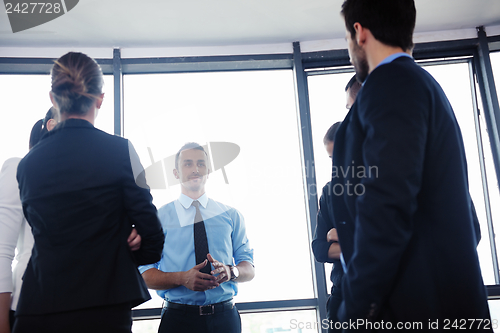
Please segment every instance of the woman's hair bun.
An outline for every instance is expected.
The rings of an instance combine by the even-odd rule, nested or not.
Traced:
[[[61,113],[78,114],[85,114],[92,103],[99,98],[102,92],[103,81],[102,72],[98,64],[91,58],[82,53],[71,52],[56,60],[51,72],[52,80],[52,91]]]

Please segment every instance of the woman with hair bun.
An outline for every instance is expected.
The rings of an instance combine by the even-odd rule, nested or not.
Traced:
[[[50,97],[61,122],[37,144],[19,164],[17,176],[24,214],[31,227],[35,241],[31,259],[26,269],[17,311],[14,332],[131,332],[131,308],[149,299],[149,293],[137,269],[137,265],[155,263],[160,259],[163,246],[163,234],[137,154],[128,140],[99,131],[93,125],[104,96],[102,71],[96,62],[85,54],[70,52],[58,59],[51,70],[52,84]],[[141,237],[141,247],[133,252],[127,244],[133,225]]]

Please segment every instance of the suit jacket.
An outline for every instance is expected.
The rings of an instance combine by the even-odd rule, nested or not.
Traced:
[[[135,306],[151,298],[147,288],[137,269],[137,265],[157,262],[160,258],[163,245],[163,233],[149,189],[145,186],[141,187],[136,184],[133,169],[140,165],[137,154],[128,140],[102,132],[83,119],[68,119],[46,135],[26,156],[19,164],[17,176],[24,213],[32,229],[35,242],[31,259],[26,270],[17,313],[21,315],[45,314],[100,306],[126,303]],[[132,252],[126,242],[133,224],[142,238],[140,250]]]
[[[337,132],[334,150],[332,184],[335,221],[344,258],[348,266],[342,285],[344,303],[339,312],[342,320],[366,318],[378,321],[422,321],[426,327],[429,320],[440,320],[440,329],[444,320],[489,318],[486,291],[482,280],[476,248],[478,237],[473,220],[473,208],[468,189],[467,165],[461,132],[450,104],[438,83],[409,57],[400,57],[388,64],[381,65],[371,72],[360,91],[355,103]]]

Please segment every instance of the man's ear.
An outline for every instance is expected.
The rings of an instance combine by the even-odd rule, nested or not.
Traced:
[[[356,34],[354,37],[358,46],[361,46],[365,44],[367,37],[367,33],[368,29],[362,26],[360,23],[356,22],[353,26],[356,32]]]
[[[173,169],[173,173],[176,179],[179,179],[178,170],[177,169]]]

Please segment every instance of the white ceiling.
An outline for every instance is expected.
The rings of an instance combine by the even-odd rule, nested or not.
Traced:
[[[290,43],[294,41],[312,41],[344,38],[344,24],[339,14],[342,0],[185,0],[80,0],[76,7],[64,15],[54,20],[34,28],[13,34],[5,11],[0,11],[0,57],[2,48],[17,47],[35,47],[110,48],[115,47],[126,48],[161,47],[165,48]],[[500,0],[416,0],[417,12],[416,34],[447,30],[473,29],[478,26],[500,26]]]

